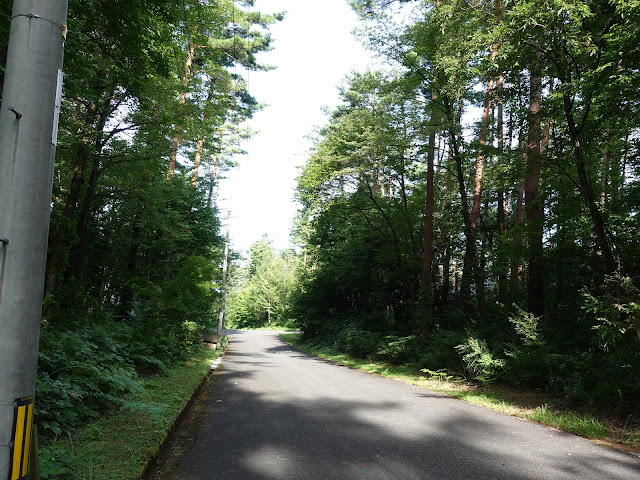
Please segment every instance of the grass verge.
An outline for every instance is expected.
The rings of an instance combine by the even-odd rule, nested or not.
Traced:
[[[328,347],[320,347],[303,343],[301,334],[280,334],[282,338],[297,349],[339,364],[398,380],[437,392],[503,413],[527,419],[618,448],[640,456],[640,425],[626,421],[591,412],[569,408],[562,397],[548,393],[516,390],[502,385],[483,385],[456,379],[442,371],[432,372],[426,375],[421,374],[419,365],[391,365],[386,363],[356,358]]]
[[[126,399],[123,408],[110,415],[101,417],[74,432],[72,436],[58,439],[45,447],[45,453],[56,457],[50,472],[43,471],[43,477],[94,480],[136,479],[143,473],[150,460],[154,458],[196,389],[202,384],[209,374],[211,363],[220,355],[219,351],[214,351],[202,348],[185,361],[169,369],[166,374],[149,377],[144,380],[144,390],[134,397]]]

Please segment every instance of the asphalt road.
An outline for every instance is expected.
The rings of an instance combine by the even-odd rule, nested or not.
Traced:
[[[640,480],[640,458],[592,443],[584,439],[529,422],[497,413],[416,387],[332,364],[294,350],[274,334],[262,332],[236,332],[231,332],[229,346],[220,367],[205,389],[195,410],[180,432],[169,453],[156,468],[152,478],[160,480],[253,479],[522,479]]]

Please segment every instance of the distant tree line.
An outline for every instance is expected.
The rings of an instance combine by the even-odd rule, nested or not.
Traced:
[[[237,328],[266,327],[295,327],[290,316],[291,312],[291,303],[297,287],[296,272],[298,257],[293,250],[278,251],[272,247],[271,241],[266,235],[251,245],[247,261],[242,265],[237,266],[234,275],[234,287],[229,297],[228,324]]]

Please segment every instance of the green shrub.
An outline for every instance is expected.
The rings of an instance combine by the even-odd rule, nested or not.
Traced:
[[[69,444],[65,442],[58,442],[58,438],[54,438],[51,443],[45,442],[39,446],[38,453],[38,461],[40,473],[40,477],[44,479],[55,478],[72,478],[72,464],[75,458],[72,453]]]
[[[376,359],[388,362],[394,364],[400,364],[406,362],[416,355],[418,345],[416,337],[412,335],[412,336],[401,337],[397,336],[387,336],[382,339],[375,354]]]
[[[333,343],[336,349],[341,352],[346,353],[348,350],[348,345],[350,336],[357,330],[351,327],[346,327],[336,333],[334,339]]]
[[[534,345],[530,344],[518,347],[515,351],[508,353],[509,357],[503,377],[510,383],[525,387],[545,390],[562,391],[571,384],[568,390],[574,389],[578,395],[582,389],[581,382],[577,381],[575,374],[579,372],[580,360],[570,355],[560,354],[551,352],[548,346],[539,344]]]
[[[617,346],[632,352],[640,346],[640,291],[634,285],[630,278],[619,275],[606,276],[603,294],[598,297],[593,296],[585,289],[583,290],[584,310],[595,317],[597,323],[594,327],[599,345],[605,350],[609,350]]]
[[[380,335],[372,332],[354,330],[347,333],[346,344],[346,351],[350,354],[361,358],[365,358],[375,353],[379,346],[381,339]]]
[[[485,382],[489,382],[495,380],[501,372],[506,363],[504,359],[497,358],[495,354],[489,350],[486,341],[471,337],[466,342],[455,347],[457,352],[460,354],[466,370],[473,378]]]
[[[536,345],[528,345],[515,347],[510,351],[505,352],[508,358],[503,377],[508,383],[519,386],[543,389],[548,388],[549,380],[549,372],[545,369],[544,360],[549,354],[548,350],[546,346]]]
[[[515,331],[518,335],[524,345],[534,344],[540,341],[541,337],[539,330],[539,325],[540,317],[537,317],[532,314],[525,311],[515,304],[514,303],[515,314],[509,317],[509,322],[512,324]]]
[[[461,360],[460,356],[456,350],[456,346],[461,344],[466,340],[466,336],[460,332],[449,330],[438,330],[430,339],[424,350],[425,353],[420,357],[420,364],[427,369],[435,371],[444,369],[459,373],[463,370],[464,366]]]
[[[99,325],[86,326],[75,330],[69,330],[44,326],[41,331],[37,381],[36,386],[37,397],[36,408],[36,419],[42,425],[55,425],[63,431],[68,432],[91,416],[96,415],[98,411],[117,402],[119,397],[140,390],[141,384],[133,363],[127,356],[127,346],[118,338],[129,329],[124,325],[114,323],[105,328]]]

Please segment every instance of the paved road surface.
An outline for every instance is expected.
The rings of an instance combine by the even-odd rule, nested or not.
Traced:
[[[523,479],[640,480],[640,458],[593,444],[587,440],[445,397],[427,390],[331,364],[299,352],[271,333],[231,331],[229,346],[223,362],[203,394],[199,404],[164,463],[158,467],[155,479],[203,480],[208,479],[364,479]]]

